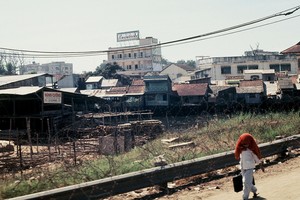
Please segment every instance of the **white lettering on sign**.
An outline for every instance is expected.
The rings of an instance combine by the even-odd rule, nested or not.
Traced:
[[[61,104],[62,102],[62,93],[60,92],[44,92],[44,103],[55,104]]]
[[[139,31],[130,31],[132,32],[127,32],[117,33],[117,42],[125,41],[134,40],[138,40],[139,38]]]

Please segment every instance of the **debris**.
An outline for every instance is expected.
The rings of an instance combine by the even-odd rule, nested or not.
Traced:
[[[164,155],[161,155],[157,156],[154,160],[154,165],[155,167],[159,166],[163,166],[167,165],[167,161],[165,160]]]
[[[161,142],[164,143],[168,143],[177,142],[179,139],[179,137],[175,137],[175,138],[166,139],[162,139]]]
[[[188,142],[176,144],[169,146],[170,149],[181,147],[185,147],[190,146],[191,147],[195,147],[195,143],[192,141],[190,142]]]

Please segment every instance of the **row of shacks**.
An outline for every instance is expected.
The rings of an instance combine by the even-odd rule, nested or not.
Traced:
[[[32,75],[0,76],[0,134],[2,138],[5,135],[15,135],[20,132],[37,131],[43,132],[58,129],[68,124],[74,124],[76,117],[80,113],[84,114],[89,113],[102,113],[106,112],[113,113],[123,113],[134,112],[128,115],[139,116],[138,111],[150,110],[151,112],[158,113],[161,111],[168,113],[176,112],[176,114],[188,112],[192,110],[198,113],[202,111],[219,108],[222,110],[236,108],[231,106],[232,104],[243,106],[251,105],[260,106],[271,101],[285,100],[284,102],[294,105],[298,103],[300,87],[297,77],[293,79],[286,77],[274,77],[269,81],[264,81],[264,77],[260,80],[240,80],[238,86],[218,86],[197,80],[188,84],[173,84],[167,75],[158,76],[154,75],[149,76],[145,76],[141,79],[132,81],[131,85],[125,86],[118,86],[107,89],[79,90],[55,89],[45,86],[53,76],[46,74],[30,74]],[[105,125],[104,118],[109,119],[112,124],[112,117],[118,118],[120,115],[114,115],[103,116],[103,125]]]
[[[246,79],[242,78],[235,84],[223,86],[211,85],[207,79],[192,80],[188,83],[181,84],[177,83],[173,83],[167,75],[158,75],[144,76],[143,79],[133,80],[131,85],[120,87],[112,87],[110,90],[104,89],[82,90],[81,92],[90,96],[100,97],[110,102],[110,109],[118,111],[137,110],[151,110],[155,112],[164,111],[168,113],[176,112],[179,115],[179,111],[184,114],[194,111],[198,113],[202,111],[232,109],[252,107],[262,107],[262,105],[270,105],[271,102],[276,103],[294,104],[299,99],[300,91],[299,76],[288,77],[286,74],[277,73],[276,75],[274,71],[268,70],[260,73],[260,79]]]
[[[9,140],[19,140],[27,142],[33,140],[44,139],[46,143],[49,135],[62,137],[77,137],[78,133],[83,134],[87,134],[95,132],[105,135],[112,134],[106,127],[115,127],[121,124],[131,121],[141,121],[146,119],[152,119],[152,112],[148,111],[132,112],[127,111],[121,113],[113,112],[111,101],[94,95],[81,94],[76,88],[60,89],[55,89],[46,86],[52,82],[52,76],[48,74],[31,74],[27,75],[4,76],[0,77],[0,139]],[[145,127],[151,125],[155,126],[160,124],[155,121],[150,120]],[[102,132],[105,128],[106,132]]]
[[[73,124],[77,112],[82,111],[87,112],[93,109],[95,103],[100,104],[104,104],[104,100],[95,97],[91,97],[74,92],[64,91],[46,87],[46,83],[52,80],[52,76],[47,74],[33,74],[27,75],[6,76],[0,77],[0,135],[2,139],[9,139],[24,135],[32,135],[36,132],[42,133],[55,131],[55,129],[59,129],[66,124]]]

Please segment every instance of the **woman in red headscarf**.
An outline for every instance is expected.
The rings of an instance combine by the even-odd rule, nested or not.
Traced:
[[[243,198],[244,200],[248,200],[250,192],[254,192],[254,197],[257,197],[257,189],[253,184],[253,172],[256,165],[256,164],[260,164],[262,171],[264,171],[264,169],[260,160],[262,157],[260,150],[254,138],[251,134],[247,133],[243,133],[239,138],[236,144],[235,151],[235,158],[240,161],[240,165],[243,178]]]

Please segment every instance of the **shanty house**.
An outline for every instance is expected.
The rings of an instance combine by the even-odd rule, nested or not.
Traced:
[[[250,81],[244,80],[240,82],[239,87],[236,87],[237,97],[237,101],[241,103],[244,103],[249,105],[254,104],[258,104],[262,103],[263,96],[264,92],[263,81],[261,80],[254,80]]]
[[[158,106],[161,107],[167,107],[171,105],[172,98],[173,94],[172,89],[172,85],[171,80],[168,75],[155,75],[151,76],[146,76],[144,77],[145,87],[145,106],[148,107]]]
[[[209,90],[208,85],[207,83],[199,83],[197,84],[173,84],[173,86],[172,90],[176,92],[180,98],[181,106],[197,106],[201,105],[206,102],[207,102],[208,94]]]
[[[101,89],[102,79],[103,81],[103,76],[93,76],[89,77],[85,82],[87,91],[88,90],[97,89]]]
[[[91,110],[95,102],[100,102],[102,99],[94,99],[82,94],[57,90],[45,87],[31,86],[32,87],[23,87],[0,90],[0,130],[0,137],[5,136],[5,130],[11,130],[7,132],[18,133],[25,133],[29,130],[32,132],[39,132],[41,137],[46,131],[55,131],[64,125],[72,123],[72,117],[77,111],[84,112]]]
[[[144,81],[140,79],[134,79],[129,87],[127,92],[125,96],[126,96],[126,101],[125,99],[126,105],[128,110],[139,110],[143,109],[144,105],[144,101],[145,85]]]
[[[0,76],[0,89],[17,88],[23,86],[37,86],[41,87],[46,86],[50,81],[52,87],[53,85],[53,81],[52,77],[54,76],[44,73],[40,74],[36,74],[18,75],[14,75]]]

